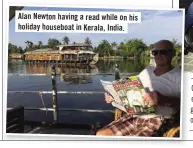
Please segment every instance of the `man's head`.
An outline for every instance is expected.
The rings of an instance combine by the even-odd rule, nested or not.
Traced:
[[[171,41],[167,40],[161,40],[156,43],[155,44],[153,50],[152,48],[152,53],[155,57],[155,60],[156,66],[162,67],[166,66],[170,66],[171,64],[171,62],[173,58],[175,55],[175,51],[174,46]]]

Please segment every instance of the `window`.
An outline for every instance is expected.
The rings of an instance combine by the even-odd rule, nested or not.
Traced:
[[[33,55],[33,60],[36,60],[36,55]]]
[[[55,60],[59,60],[59,55],[55,55]]]
[[[40,55],[40,60],[43,60],[43,55]]]
[[[47,60],[51,60],[51,55],[47,55]]]

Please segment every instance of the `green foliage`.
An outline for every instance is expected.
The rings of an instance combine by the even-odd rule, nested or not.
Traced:
[[[142,39],[131,39],[125,42],[121,42],[119,45],[115,42],[114,42],[110,44],[107,40],[103,40],[98,46],[96,52],[98,52],[100,56],[112,56],[117,55],[122,56],[135,57],[139,57],[147,50],[147,46],[143,41]],[[145,54],[146,56],[146,53]]]
[[[38,45],[39,49],[42,48],[42,41],[38,41]]]
[[[111,55],[113,51],[111,51],[112,49],[112,47],[110,43],[106,40],[102,40],[101,42],[96,49],[96,52],[99,53],[99,56],[110,56]]]
[[[86,44],[91,45],[92,43],[90,39],[88,38],[90,37],[87,37],[84,42]]]
[[[100,54],[99,55],[100,57],[107,56],[118,56],[134,58],[141,58],[143,64],[144,62],[146,66],[148,64],[148,60],[144,60],[150,58],[150,51],[154,46],[155,43],[148,45],[141,39],[133,38],[135,39],[124,40],[124,41],[119,43],[115,42],[109,43],[109,41],[107,40],[103,40],[99,43],[97,47],[95,47],[93,51]],[[30,41],[26,41],[26,47],[23,51],[21,47],[18,47],[9,43],[9,54],[12,53],[22,53],[28,51],[30,51],[42,48],[54,48],[58,45],[61,45],[60,41],[54,38],[49,38],[47,44],[45,45],[42,44],[42,41],[38,41],[37,45]],[[172,61],[175,66],[181,59],[182,47],[175,38],[170,41],[173,43],[176,50],[176,56]],[[64,36],[62,40],[65,44],[69,44],[70,40],[67,36]],[[92,43],[88,36],[83,43],[91,45]],[[77,43],[75,42],[74,42],[72,43]]]
[[[56,46],[61,44],[59,40],[53,38],[49,38],[48,41],[47,46],[48,48],[52,48],[56,47]]]
[[[24,52],[22,48],[22,47],[19,46],[18,48],[17,46],[10,43],[8,45],[8,54],[18,53],[22,54]]]
[[[136,59],[136,58],[140,58],[141,62],[145,64],[146,65],[148,65],[149,60],[150,56],[150,52],[153,47],[154,49],[154,45],[155,43],[148,45],[145,43],[144,43],[143,39],[139,39],[135,38],[136,39],[123,40],[125,41],[118,44],[119,43],[114,42],[110,44],[107,40],[104,40],[98,45],[94,51],[100,54],[98,55],[102,57],[105,56],[113,56],[115,55],[124,57],[128,57]],[[172,39],[171,42],[173,43],[176,50],[176,55],[173,60],[172,62],[175,66],[181,59],[182,48],[181,44],[178,43],[176,39]]]
[[[65,38],[64,36],[62,40],[64,44],[69,44],[70,41],[69,37],[65,36]]]

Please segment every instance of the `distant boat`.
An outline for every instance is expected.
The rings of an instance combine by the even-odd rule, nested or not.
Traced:
[[[122,56],[122,59],[127,59],[127,56]]]
[[[80,44],[75,44],[59,45],[54,49],[50,48],[44,49],[40,49],[32,51],[27,52],[23,55],[25,55],[25,61],[30,62],[39,62],[37,63],[46,62],[56,62],[59,64],[72,64],[79,65],[84,64],[93,65],[97,63],[99,59],[99,55],[90,50],[92,49],[92,46],[87,44],[83,44],[79,43]]]
[[[98,62],[99,58],[99,54],[95,54],[93,57],[93,60],[88,64],[90,65],[94,65]]]

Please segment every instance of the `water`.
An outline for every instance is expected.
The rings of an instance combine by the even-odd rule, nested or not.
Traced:
[[[119,68],[121,73],[137,73],[143,70],[149,63],[148,61],[134,60],[101,60],[94,66],[85,66],[74,68],[56,67],[57,73],[94,73],[92,74],[101,73],[114,73],[115,66],[116,62],[119,66]],[[114,81],[114,75],[104,75],[82,76],[73,76],[63,77],[59,75],[57,78],[57,90],[60,91],[104,91],[99,79],[106,80]],[[104,100],[104,94],[96,94],[92,95],[86,94],[82,95],[78,94],[58,94],[58,108],[81,109],[114,110],[111,104],[106,104]],[[51,76],[8,76],[8,91],[51,91],[52,87]],[[110,113],[88,113],[64,111],[59,111],[59,122],[68,123],[91,124],[95,124],[97,121],[103,124],[107,124],[114,119],[114,114]],[[15,107],[21,105],[25,107],[44,108],[42,100],[39,94],[14,94],[8,93],[7,107]],[[20,60],[10,60],[8,66],[8,73],[28,73],[32,74],[39,73],[50,73],[51,69],[49,65],[27,65]],[[53,121],[53,112],[31,111],[25,111],[25,120],[36,121],[45,121],[49,122]],[[52,108],[52,94],[43,94],[42,98],[46,108]]]

